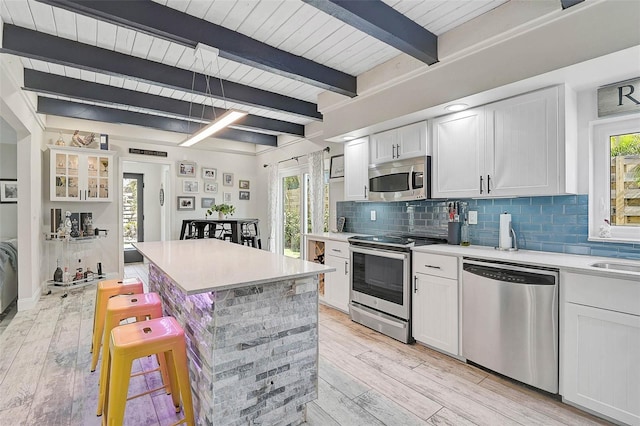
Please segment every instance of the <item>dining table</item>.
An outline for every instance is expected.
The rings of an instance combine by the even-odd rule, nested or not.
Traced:
[[[202,238],[213,237],[211,230],[209,232],[205,232],[207,226],[214,225],[217,227],[219,225],[230,225],[231,234],[230,232],[231,241],[235,243],[241,243],[242,231],[242,225],[249,223],[258,223],[260,219],[254,218],[220,218],[216,219],[183,219],[180,234],[180,240],[184,240],[187,234],[187,230],[190,226],[194,227],[195,234],[195,238],[201,239]]]

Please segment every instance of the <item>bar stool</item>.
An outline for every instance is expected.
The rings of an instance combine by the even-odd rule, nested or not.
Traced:
[[[258,223],[255,221],[250,222],[246,222],[242,224],[241,239],[243,245],[247,244],[253,247],[261,248],[261,241],[259,233]]]
[[[100,346],[103,339],[104,322],[107,303],[110,298],[119,295],[135,294],[144,292],[143,283],[138,277],[133,278],[105,280],[98,282],[97,287],[94,311],[94,319],[92,341],[91,349],[92,355],[91,372],[95,371],[98,359]]]
[[[105,384],[107,389],[104,411],[107,425],[119,425],[123,423],[126,401],[139,395],[127,399],[130,372],[133,360],[155,354],[163,354],[166,358],[170,383],[173,390],[172,399],[177,414],[180,410],[181,399],[186,417],[173,425],[185,422],[189,425],[195,425],[194,415],[188,369],[185,338],[183,330],[173,317],[163,317],[155,319],[123,325],[113,329],[110,336],[109,351],[111,355],[108,362],[108,371]]]
[[[145,322],[149,319],[161,318],[163,314],[161,299],[157,293],[143,293],[109,299],[107,306],[105,318],[104,339],[102,349],[102,362],[100,372],[98,405],[96,415],[101,416],[103,409],[104,398],[106,394],[105,387],[105,383],[107,375],[107,367],[109,360],[109,339],[112,330],[118,327],[123,320],[135,317],[138,322]],[[153,392],[164,388],[170,394],[171,389],[168,385],[169,381],[166,364],[164,357],[160,354],[158,361],[163,380],[163,386],[147,393]],[[135,376],[159,370],[156,369],[132,375]]]

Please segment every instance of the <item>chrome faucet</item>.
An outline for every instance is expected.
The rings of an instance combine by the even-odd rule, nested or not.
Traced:
[[[517,238],[516,232],[514,230],[512,226],[510,226],[510,232],[513,237],[513,245],[512,249],[515,251],[519,250],[518,249]]]

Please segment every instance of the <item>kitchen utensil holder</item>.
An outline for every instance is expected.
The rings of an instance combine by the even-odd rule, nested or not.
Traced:
[[[448,244],[455,245],[459,245],[461,236],[461,222],[448,222]]]

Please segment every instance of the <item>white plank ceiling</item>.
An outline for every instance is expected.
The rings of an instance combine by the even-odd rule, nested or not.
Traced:
[[[401,54],[398,50],[299,0],[154,0],[155,2],[230,29],[282,50],[295,54],[354,76],[359,75]],[[324,89],[219,57],[213,53],[196,54],[196,50],[159,38],[31,0],[2,0],[0,4],[0,15],[4,22],[75,41],[180,68],[197,72],[314,103]],[[160,86],[121,76],[97,73],[41,61],[22,58],[23,67],[50,73],[172,98],[224,108],[237,108],[257,115],[306,125],[313,120],[287,113],[233,103]],[[387,4],[433,33],[439,35],[502,4],[508,0],[382,0]],[[150,113],[120,104],[117,108]],[[210,84],[221,84],[214,77]]]

